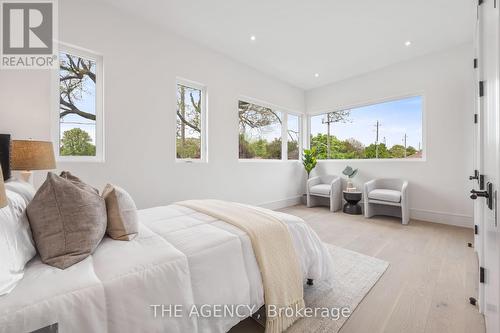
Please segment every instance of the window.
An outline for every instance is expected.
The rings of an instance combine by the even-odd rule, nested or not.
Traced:
[[[310,146],[317,149],[318,159],[388,159],[395,158],[418,159],[422,158],[422,118],[423,100],[421,96],[417,96],[345,110],[334,111],[324,114],[310,117]]]
[[[300,155],[300,117],[292,114],[288,114],[287,123],[287,142],[288,160],[298,160]]]
[[[102,110],[102,62],[100,57],[75,49],[66,48],[59,53],[58,96],[57,130],[53,141],[58,142],[57,149],[58,158],[64,160],[72,159],[79,160],[83,159],[98,160],[103,159],[102,128],[103,123]]]
[[[185,81],[178,81],[177,86],[177,93],[176,150],[176,158],[187,160],[205,160],[206,151],[205,146],[205,90],[203,86]]]
[[[300,147],[300,120],[299,116],[280,111],[275,110],[271,107],[263,106],[249,102],[240,100],[238,105],[239,109],[239,159],[277,160],[288,159],[293,160],[298,158]],[[289,123],[288,129],[286,126],[285,118]]]

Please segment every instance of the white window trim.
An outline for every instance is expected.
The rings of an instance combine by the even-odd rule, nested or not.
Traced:
[[[201,83],[179,77],[176,77],[175,89],[175,93],[174,118],[174,133],[177,133],[177,86],[181,85],[197,89],[201,91],[201,151],[201,155],[200,159],[186,158],[177,158],[177,141],[175,136],[174,143],[174,157],[176,162],[183,163],[208,163],[208,123],[207,121],[208,105],[207,86]]]
[[[53,142],[55,158],[59,162],[86,162],[105,163],[104,132],[104,113],[103,109],[104,105],[104,75],[103,56],[89,50],[65,43],[59,42],[59,53],[67,53],[95,61],[96,65],[96,138],[95,142],[96,148],[96,156],[60,156],[60,105],[59,100],[60,96],[59,73],[59,66],[55,69],[51,71],[51,82],[54,82],[51,86],[52,103],[51,132],[51,137]]]
[[[289,162],[294,163],[299,162],[303,147],[303,136],[305,132],[304,121],[305,113],[284,107],[248,96],[242,95],[238,96],[236,106],[238,111],[238,105],[239,101],[243,101],[269,108],[277,112],[281,112],[282,122],[281,134],[282,144],[282,150],[281,159],[262,159],[240,158],[239,155],[239,148],[237,154],[238,162],[249,163],[255,162],[256,163],[268,163]],[[299,160],[288,160],[288,145],[287,147],[288,139],[287,135],[288,125],[288,114],[294,115],[299,117],[299,129],[300,133],[299,138]],[[237,141],[239,146],[239,118],[237,115],[236,120],[237,120],[238,136]]]
[[[426,97],[424,92],[415,92],[411,93],[403,94],[378,99],[374,99],[354,104],[340,106],[336,106],[332,108],[312,111],[307,113],[307,121],[305,141],[306,143],[305,147],[310,148],[311,124],[311,117],[320,115],[335,111],[352,109],[399,100],[414,97],[422,97],[422,151],[423,153],[421,158],[410,159],[408,158],[389,158],[385,159],[381,158],[365,159],[317,159],[318,163],[347,162],[375,162],[379,163],[390,162],[416,162],[418,163],[427,161],[427,145],[426,102]]]

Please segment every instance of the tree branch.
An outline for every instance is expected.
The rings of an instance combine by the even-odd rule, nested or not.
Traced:
[[[190,123],[183,117],[179,111],[177,111],[177,114],[181,121],[189,127],[196,131],[196,132],[201,133],[201,130],[196,126]]]
[[[87,119],[96,121],[96,115],[86,112],[80,110],[75,106],[73,104],[69,103],[66,101],[61,97],[60,98],[60,104],[66,107],[65,111],[61,112],[60,114],[60,118],[62,118],[67,115],[71,114],[75,114]]]

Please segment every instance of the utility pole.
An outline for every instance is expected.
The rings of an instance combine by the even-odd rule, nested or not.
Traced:
[[[386,138],[384,135],[383,140],[383,144],[387,146]]]
[[[379,152],[379,144],[378,146],[379,140],[379,128],[381,125],[379,121],[377,119],[376,126],[376,139],[375,143],[376,149],[376,158],[378,158]]]
[[[330,157],[330,149],[331,151],[330,142],[330,129],[331,123],[335,122],[333,119],[332,115],[331,113],[327,113],[326,118],[322,119],[322,123],[325,124],[327,124],[327,159],[331,158]]]
[[[406,159],[407,155],[407,134],[405,133],[403,138],[404,146],[404,156]]]

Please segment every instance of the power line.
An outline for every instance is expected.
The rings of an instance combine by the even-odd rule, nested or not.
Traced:
[[[91,123],[77,122],[60,122],[60,124],[67,124],[82,125],[86,125],[93,126],[97,125],[95,123]]]

